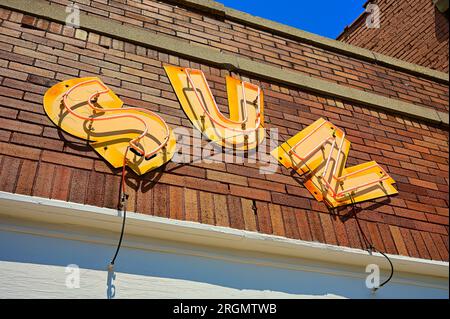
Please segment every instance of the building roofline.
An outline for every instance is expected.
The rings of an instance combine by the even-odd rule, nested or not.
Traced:
[[[209,13],[218,15],[231,20],[285,37],[332,51],[350,56],[392,68],[397,70],[427,78],[443,83],[449,83],[449,74],[387,56],[373,51],[355,46],[339,41],[311,33],[280,23],[259,17],[234,9],[225,6],[221,3],[211,0],[162,0],[164,1],[181,5]]]

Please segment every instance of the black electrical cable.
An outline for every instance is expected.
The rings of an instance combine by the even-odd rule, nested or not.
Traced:
[[[389,277],[381,284],[378,286],[380,287],[373,289],[376,290],[382,287],[386,284],[392,279],[394,271],[394,267],[392,262],[388,256],[384,253],[376,248],[369,240],[365,234],[361,226],[355,209],[356,205],[354,201],[353,196],[349,195],[352,203],[352,208],[353,214],[357,223],[359,230],[362,235],[366,248],[368,251],[370,255],[372,251],[375,251],[379,253],[385,257],[389,263],[391,269]]]
[[[122,209],[123,217],[120,237],[118,243],[115,253],[111,261],[109,266],[111,271],[112,270],[121,247],[122,242],[124,234],[126,219],[126,215],[127,211],[126,207],[128,195],[126,193],[125,177],[126,167],[126,158],[129,148],[128,146],[125,153],[122,170],[121,183],[121,201],[120,206]]]
[[[121,232],[119,240],[114,256],[109,264],[113,266],[114,264],[118,254],[121,247],[122,242],[124,233],[126,218],[126,206],[124,206],[123,211],[123,218]]]

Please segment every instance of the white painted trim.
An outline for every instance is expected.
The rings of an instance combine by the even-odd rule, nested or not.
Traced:
[[[212,248],[217,249],[231,249],[244,255],[248,252],[261,254],[276,255],[286,258],[300,258],[316,261],[327,264],[338,264],[363,267],[371,263],[376,263],[383,267],[386,263],[383,256],[377,253],[370,255],[364,250],[292,239],[223,227],[170,219],[134,213],[127,213],[127,225],[126,229],[127,237],[132,236],[155,239],[164,242],[177,242]],[[29,222],[39,222],[74,228],[93,228],[103,232],[120,232],[121,220],[120,212],[112,209],[104,208],[36,197],[0,192],[0,214],[3,220],[1,224],[7,225],[7,220],[12,218],[25,220]],[[445,278],[449,277],[449,263],[395,255],[389,255],[397,271],[411,274]],[[127,240],[127,244],[140,249],[148,249],[137,244]],[[55,237],[60,227],[55,227]],[[27,231],[23,227],[15,231]],[[9,229],[15,227],[10,224]],[[47,235],[52,235],[47,231]]]

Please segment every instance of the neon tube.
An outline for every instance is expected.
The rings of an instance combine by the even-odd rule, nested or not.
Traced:
[[[261,123],[260,110],[260,88],[254,85],[247,82],[242,82],[243,92],[245,91],[245,86],[249,85],[257,88],[257,96],[258,101],[257,110],[257,117],[255,121],[255,128],[247,130],[237,129],[228,127],[219,122],[210,114],[199,95],[196,87],[191,77],[190,73],[193,71],[202,75],[203,80],[207,83],[203,72],[186,68],[185,71],[188,81],[192,87],[197,98],[204,112],[212,122],[223,128],[244,133],[248,133],[255,132],[259,127]],[[213,102],[215,110],[220,118],[224,121],[232,124],[236,124],[240,125],[245,124],[246,120],[247,120],[248,112],[246,112],[245,118],[243,121],[237,122],[225,117],[219,109],[217,105],[210,89],[208,85],[206,85],[209,94]],[[244,95],[244,103],[248,103],[245,99],[245,92]]]
[[[65,93],[63,99],[63,105],[68,112],[74,116],[83,120],[94,122],[104,120],[110,120],[124,118],[133,118],[144,124],[144,130],[142,134],[134,139],[130,140],[130,147],[137,151],[142,156],[148,158],[155,154],[167,145],[170,136],[170,131],[165,121],[158,115],[148,110],[141,108],[132,108],[128,107],[117,109],[104,109],[95,107],[92,103],[92,100],[97,97],[110,91],[111,90],[98,80],[95,79],[82,82],[74,86]],[[143,112],[155,117],[164,125],[166,132],[166,136],[163,142],[156,148],[150,152],[146,153],[144,149],[135,144],[140,141],[148,132],[148,128],[146,122],[137,116],[128,114],[126,115],[120,115],[108,117],[98,118],[86,117],[78,114],[68,107],[67,98],[74,90],[84,85],[90,84],[91,83],[96,83],[102,86],[103,90],[92,94],[87,101],[88,105],[94,110],[102,112],[116,111],[131,110],[135,110]]]

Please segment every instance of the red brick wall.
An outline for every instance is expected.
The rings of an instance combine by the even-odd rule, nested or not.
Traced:
[[[329,52],[313,46],[277,36],[228,20],[206,15],[202,12],[195,12],[168,3],[149,0],[143,1],[130,0],[110,1],[106,6],[102,0],[92,0],[90,6],[85,5],[86,1],[82,0],[76,0],[72,1],[79,4],[81,11],[94,15],[106,17],[126,24],[144,28],[153,32],[171,36],[193,43],[207,46],[228,53],[236,54],[253,60],[304,73],[308,75],[362,90],[441,110],[448,110],[448,86],[444,84],[439,84],[407,74],[339,54]],[[47,0],[47,2],[65,4],[73,2],[66,0]],[[110,42],[104,40],[100,45],[111,46]]]
[[[91,33],[84,40],[84,34],[59,24],[0,9],[0,190],[113,208],[118,204],[120,170],[112,169],[85,143],[58,130],[44,114],[42,103],[43,95],[48,88],[58,81],[74,77],[99,76],[127,105],[147,108],[158,112],[173,128],[177,126],[192,127],[178,102],[162,66],[169,63],[203,69],[222,110],[226,109],[225,71],[131,44]],[[362,204],[358,216],[365,231],[380,250],[390,253],[448,261],[448,129],[387,113],[379,112],[365,106],[255,79],[249,79],[264,89],[266,128],[279,128],[281,143],[320,117],[325,117],[344,129],[352,143],[348,166],[375,159],[397,180],[399,195]],[[140,177],[128,171],[127,184],[129,196],[128,210],[140,213],[256,231],[300,239],[361,248],[363,243],[354,218],[342,218],[329,212],[322,203],[315,201],[306,189],[285,169],[280,166],[274,175],[259,174],[258,164],[198,163],[183,165],[170,162],[166,166]],[[397,83],[391,90],[400,98],[408,100],[420,96],[418,103],[442,110],[448,110],[448,86],[310,47],[311,62],[305,62],[305,72],[313,74],[319,65],[327,64],[317,75],[332,74],[339,62],[348,80],[349,71],[357,72],[355,83],[360,84],[366,81]],[[238,27],[231,22],[219,22],[184,9],[145,0],[145,7],[154,8],[158,14],[170,7],[181,21],[184,17],[189,33],[195,19],[226,29],[225,25],[233,25],[228,31]],[[253,29],[255,41],[246,43],[261,43],[263,39],[275,44],[285,40]],[[160,32],[160,16],[146,28]],[[112,1],[110,7],[123,17],[120,3]],[[278,52],[272,63],[284,64],[284,56]],[[336,213],[347,217],[350,211],[345,209]],[[309,51],[304,49],[299,57],[306,58]],[[168,22],[166,32],[177,25]],[[376,85],[371,83],[366,89],[373,91]],[[425,100],[434,96],[440,101]],[[298,47],[309,48],[297,42]],[[285,66],[292,68],[294,63]]]
[[[370,2],[378,5],[381,13],[379,29],[367,28],[365,22],[366,18],[365,14],[356,21],[338,37],[338,40],[357,46],[365,48],[406,61],[448,73],[449,69],[449,28],[448,13],[440,13],[431,0],[414,0],[406,1],[384,0],[375,0]]]

